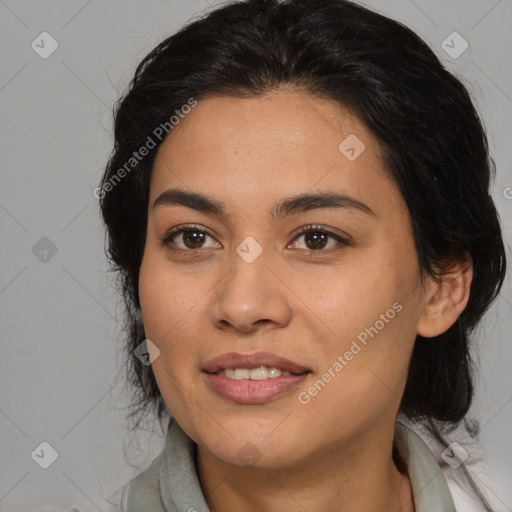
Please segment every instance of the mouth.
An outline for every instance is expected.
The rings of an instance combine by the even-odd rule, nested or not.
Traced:
[[[270,353],[258,353],[248,354],[228,353],[217,357],[208,362],[203,369],[203,373],[210,388],[223,398],[235,403],[253,405],[267,402],[300,387],[312,370],[292,361]]]
[[[277,378],[283,376],[287,376],[302,375],[310,372],[309,371],[301,372],[291,372],[282,368],[274,367],[269,367],[262,365],[255,368],[230,368],[222,369],[213,373],[235,380],[251,380],[258,381]]]
[[[217,374],[236,380],[262,380],[276,378],[283,376],[300,375],[306,373],[312,373],[310,369],[295,362],[272,353],[265,352],[261,352],[249,354],[242,354],[232,352],[223,354],[212,359],[205,364],[203,368],[204,373]]]

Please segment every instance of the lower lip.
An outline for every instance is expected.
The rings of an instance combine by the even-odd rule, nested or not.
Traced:
[[[261,404],[291,391],[299,387],[310,373],[290,376],[282,376],[259,381],[255,380],[241,380],[231,379],[222,375],[203,372],[213,390],[223,397],[234,402],[241,404]]]

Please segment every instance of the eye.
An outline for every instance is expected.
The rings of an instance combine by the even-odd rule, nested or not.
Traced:
[[[330,252],[330,249],[339,249],[339,246],[350,246],[351,244],[350,240],[322,226],[309,225],[302,228],[296,234],[294,241],[296,249],[304,250],[310,252]],[[298,242],[295,241],[301,238],[304,238],[304,242],[303,247],[298,247]],[[328,244],[329,239],[334,240],[339,243],[330,244],[332,245],[326,249],[325,249]]]
[[[296,233],[292,243],[296,246],[293,248],[308,252],[331,252],[332,249],[337,250],[341,247],[352,245],[350,240],[322,226],[309,225],[303,227]],[[174,228],[168,232],[164,236],[160,241],[163,246],[176,253],[191,255],[193,253],[199,253],[198,249],[208,248],[203,245],[208,238],[215,239],[209,232],[196,225],[186,225]],[[304,237],[304,246],[300,247],[297,240]],[[330,239],[337,242],[326,248]],[[212,247],[221,247],[220,243],[216,242]]]
[[[195,250],[204,248],[203,244],[207,238],[214,238],[211,234],[195,225],[188,225],[174,228],[165,235],[161,240],[161,244],[172,251],[182,253],[189,253]],[[173,243],[173,239],[177,239],[178,244]],[[220,244],[216,243],[218,247]]]

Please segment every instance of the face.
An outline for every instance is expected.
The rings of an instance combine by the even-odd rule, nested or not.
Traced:
[[[186,433],[215,460],[242,466],[247,462],[243,451],[253,451],[252,463],[269,469],[302,463],[334,453],[359,441],[378,444],[394,424],[424,301],[409,212],[402,198],[386,175],[376,141],[362,123],[337,104],[302,93],[276,91],[255,99],[217,98],[202,99],[172,131],[159,148],[151,179],[146,244],[140,271],[139,293],[146,336],[161,351],[151,366],[168,409]],[[236,379],[205,373],[214,357],[233,352],[243,355],[266,352],[290,361],[308,371],[298,376],[273,376],[264,381],[237,379],[266,377],[265,369],[247,374],[237,370]],[[161,195],[169,189],[206,196],[214,205],[177,195]],[[320,196],[315,200],[289,200],[308,195]],[[245,366],[237,361],[223,366],[233,368]]]

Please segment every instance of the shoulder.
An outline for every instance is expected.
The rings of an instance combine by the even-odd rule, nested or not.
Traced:
[[[159,474],[163,453],[160,453],[145,470],[132,480],[129,489],[127,501],[127,512],[138,512],[142,510],[150,510],[153,512],[166,512],[161,499]]]
[[[36,512],[80,512],[77,508],[67,509],[59,508],[51,506],[47,506],[37,510]]]
[[[482,448],[478,441],[471,437],[462,424],[453,431],[439,439],[432,434],[424,425],[412,421],[400,413],[397,422],[409,428],[424,442],[436,460],[442,472],[451,494],[457,511],[485,512],[491,510],[484,505],[484,500],[492,506],[492,500],[486,490],[489,486],[489,469],[483,460],[484,456]]]

